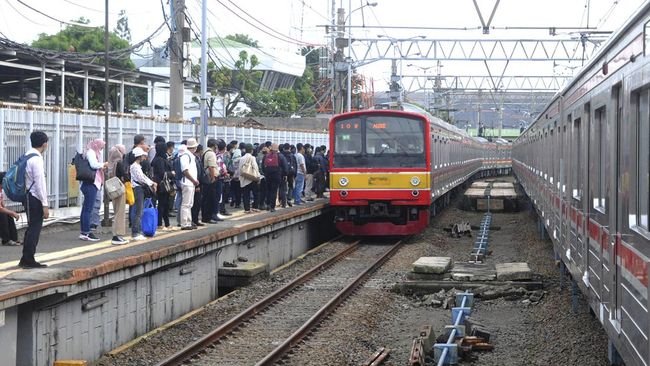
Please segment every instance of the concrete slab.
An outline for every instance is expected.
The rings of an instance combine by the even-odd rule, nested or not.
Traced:
[[[491,185],[490,184],[489,182],[474,182],[473,184],[472,182],[471,188],[486,188]]]
[[[465,263],[459,262],[455,263],[454,267],[451,272],[452,279],[459,281],[492,281],[496,279],[497,275],[496,271],[493,265],[489,264],[485,264]]]
[[[492,184],[493,189],[494,188],[514,188],[514,184],[513,183],[503,182],[496,182]]]
[[[452,262],[450,257],[420,257],[417,261],[413,263],[412,272],[419,273],[430,273],[441,274],[447,271],[451,266]]]
[[[523,262],[519,262],[515,263],[500,263],[495,265],[497,276],[497,280],[501,281],[528,280],[532,280],[532,276],[533,274],[527,263]]]
[[[268,271],[268,266],[266,263],[256,262],[239,262],[236,267],[220,267],[218,270],[218,274],[222,276],[251,277]]]

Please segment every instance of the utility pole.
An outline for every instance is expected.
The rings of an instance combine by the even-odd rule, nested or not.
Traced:
[[[348,65],[345,61],[344,56],[344,48],[346,47],[348,40],[345,36],[345,10],[342,8],[337,8],[337,28],[335,44],[336,48],[336,52],[334,55],[334,88],[333,113],[340,113],[344,110],[343,87],[343,73],[347,73]]]
[[[201,91],[200,104],[201,127],[200,140],[203,146],[207,147],[207,128],[208,124],[207,107],[206,109],[207,101],[207,37],[208,39],[207,30],[207,0],[202,0],[201,40],[201,73],[200,78],[201,83],[200,87]]]
[[[390,89],[389,87],[390,93],[390,99],[391,103],[401,103],[402,99],[401,98],[401,88],[400,84],[401,76],[397,74],[397,61],[393,58],[391,65],[391,74]]]
[[[169,44],[170,50],[170,111],[169,120],[177,122],[183,120],[184,95],[183,74],[184,52],[183,39],[183,35],[185,12],[185,0],[171,0],[172,31]]]
[[[110,147],[109,140],[109,90],[110,92],[109,83],[109,1],[105,0],[105,27],[104,32],[105,60],[104,64],[105,70],[104,77],[105,75],[104,96],[104,138],[105,142],[104,153],[104,161],[108,161],[108,152]],[[109,216],[109,200],[104,198],[103,202],[104,210],[102,224],[103,227],[109,227],[112,223]]]

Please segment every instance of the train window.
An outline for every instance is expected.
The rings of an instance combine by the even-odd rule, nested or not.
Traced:
[[[650,89],[645,89],[638,95],[639,99],[638,104],[636,134],[637,162],[636,166],[637,190],[637,218],[636,225],[648,231],[649,227],[648,218],[650,204],[649,200],[650,184],[650,129]]]
[[[335,127],[336,140],[335,138],[336,153],[344,155],[357,154],[361,152],[362,146],[362,142],[361,138],[362,134],[361,129],[361,121],[358,117],[354,119],[344,120],[338,122]]]
[[[572,195],[574,199],[580,201],[582,196],[582,173],[581,175],[583,161],[582,152],[582,147],[581,122],[581,118],[576,118],[573,123],[573,129],[571,138],[573,143],[572,146],[571,158],[572,162],[571,172],[572,178],[571,176]]]
[[[609,194],[609,144],[607,140],[608,136],[607,125],[607,115],[606,107],[604,106],[595,110],[595,122],[593,126],[593,139],[592,156],[591,161],[594,165],[594,173],[595,181],[593,203],[592,201],[593,208],[606,214],[607,201]]]
[[[644,55],[648,55],[650,52],[650,21],[649,21],[645,23],[644,30],[644,40],[645,38],[644,47]]]

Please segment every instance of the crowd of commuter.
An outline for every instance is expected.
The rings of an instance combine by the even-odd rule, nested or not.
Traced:
[[[210,138],[204,148],[192,137],[177,144],[156,136],[151,146],[143,135],[135,135],[131,149],[119,144],[109,148],[108,161],[103,161],[105,142],[98,138],[88,143],[82,154],[91,172],[88,178],[79,184],[84,199],[81,210],[79,240],[99,241],[96,230],[100,223],[99,212],[101,199],[111,200],[113,209],[112,244],[120,245],[147,239],[142,230],[142,218],[145,202],[152,202],[158,213],[157,231],[193,230],[200,226],[215,224],[227,219],[231,210],[243,208],[245,214],[267,210],[274,213],[278,205],[283,208],[322,198],[327,186],[328,164],[326,147],[299,143],[295,145],[266,142],[253,144],[234,140],[227,143],[223,140]],[[22,244],[18,240],[14,221],[19,215],[3,206],[4,198],[0,192],[0,235],[3,245],[23,245],[23,255],[18,266],[25,268],[38,268],[46,266],[33,259],[43,222],[49,215],[43,156],[49,139],[44,132],[35,131],[30,136],[32,148],[25,154],[25,198],[22,202],[27,213],[28,227]],[[120,194],[108,194],[116,181],[126,187]],[[132,236],[127,238],[127,220]],[[129,206],[127,219],[125,207]],[[170,219],[175,216],[175,225]]]

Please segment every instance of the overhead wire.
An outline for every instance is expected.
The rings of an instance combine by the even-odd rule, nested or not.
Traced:
[[[62,24],[71,25],[88,28],[94,28],[94,27],[87,24],[78,23],[74,22],[69,22],[58,19],[33,7],[21,0],[17,0],[17,2],[35,12],[58,23]]]
[[[26,20],[33,24],[45,27],[48,25],[41,23],[40,23],[33,20],[25,15],[14,6],[10,0],[5,0],[8,5],[19,15]]]
[[[236,4],[229,0],[227,1],[249,17],[253,19],[264,27],[279,35],[273,34],[266,30],[252,23],[247,19],[243,17],[237,12],[230,8],[220,0],[215,0],[220,4],[229,11],[242,20],[251,26],[269,36],[284,42],[289,43],[300,45],[305,45],[318,46],[317,44],[306,42],[301,41],[288,36],[270,27],[258,20]]]

